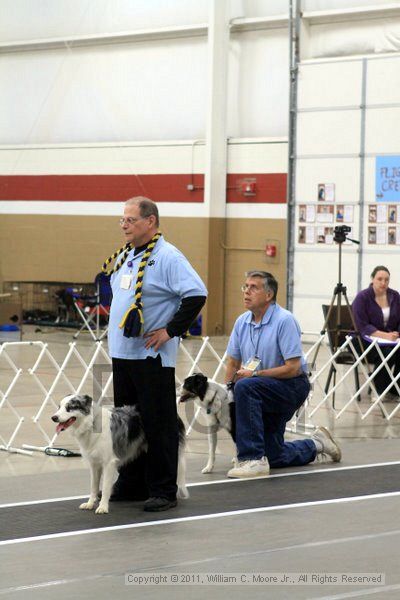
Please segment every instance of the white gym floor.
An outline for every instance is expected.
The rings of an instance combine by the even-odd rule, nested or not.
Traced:
[[[378,410],[363,422],[355,409],[337,420],[331,406],[319,412],[319,423],[329,427],[342,446],[343,460],[340,464],[311,464],[306,467],[272,471],[270,477],[253,484],[229,481],[226,477],[234,450],[232,443],[226,434],[220,435],[215,471],[207,476],[200,473],[207,460],[207,439],[203,431],[195,427],[188,437],[187,454],[191,498],[152,521],[141,517],[141,503],[110,505],[113,516],[132,510],[132,523],[108,525],[101,515],[88,514],[85,528],[72,532],[68,526],[80,502],[79,498],[88,492],[88,471],[81,458],[52,457],[36,451],[32,456],[0,452],[0,517],[10,533],[0,541],[0,597],[11,599],[130,598],[136,594],[143,598],[226,598],[313,598],[399,598],[400,588],[397,551],[400,541],[400,529],[396,525],[400,502],[400,485],[396,485],[400,467],[399,420],[395,417],[388,424]],[[42,328],[39,333],[28,326],[23,338],[47,341],[57,361],[64,357],[73,332]],[[20,380],[16,405],[21,413],[33,416],[38,407],[39,390]],[[24,425],[23,438],[41,444],[40,433],[29,419]],[[79,346],[83,355],[93,347],[87,336],[80,336]],[[212,338],[212,345],[222,356],[227,338]],[[362,575],[370,578],[359,584],[342,583],[342,578]],[[51,533],[57,524],[50,523],[55,514],[62,515],[63,530]],[[127,573],[132,579],[147,578],[147,583],[126,586]],[[0,412],[3,425],[13,419],[5,406]],[[7,369],[4,363],[0,363],[0,377],[4,385]],[[177,366],[178,375],[187,372],[188,363]],[[66,436],[64,445],[58,439],[56,446],[72,447]],[[239,490],[248,492],[248,498],[239,499]],[[232,502],[240,505],[226,512]],[[206,360],[201,367],[209,375]],[[365,394],[362,403],[371,402]],[[210,371],[216,368],[210,359]]]

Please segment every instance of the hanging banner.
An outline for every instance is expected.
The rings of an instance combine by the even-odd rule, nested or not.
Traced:
[[[378,156],[376,159],[376,202],[400,202],[400,156]]]

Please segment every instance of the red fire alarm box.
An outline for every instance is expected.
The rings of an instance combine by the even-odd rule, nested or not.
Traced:
[[[268,263],[279,264],[280,260],[281,248],[280,240],[271,238],[265,240],[264,252],[265,260]]]
[[[255,196],[256,194],[256,179],[254,178],[246,178],[240,181],[240,192],[245,196]]]

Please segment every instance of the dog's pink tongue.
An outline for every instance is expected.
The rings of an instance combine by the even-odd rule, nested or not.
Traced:
[[[76,418],[75,417],[71,417],[70,419],[63,423],[59,423],[56,428],[56,432],[57,434],[66,429],[75,422]]]

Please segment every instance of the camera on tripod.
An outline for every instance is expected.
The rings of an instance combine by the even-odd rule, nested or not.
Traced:
[[[342,225],[340,226],[336,226],[334,229],[334,238],[333,238],[336,243],[341,243],[345,242],[347,238],[347,234],[351,231],[351,227],[350,227],[346,225]]]

